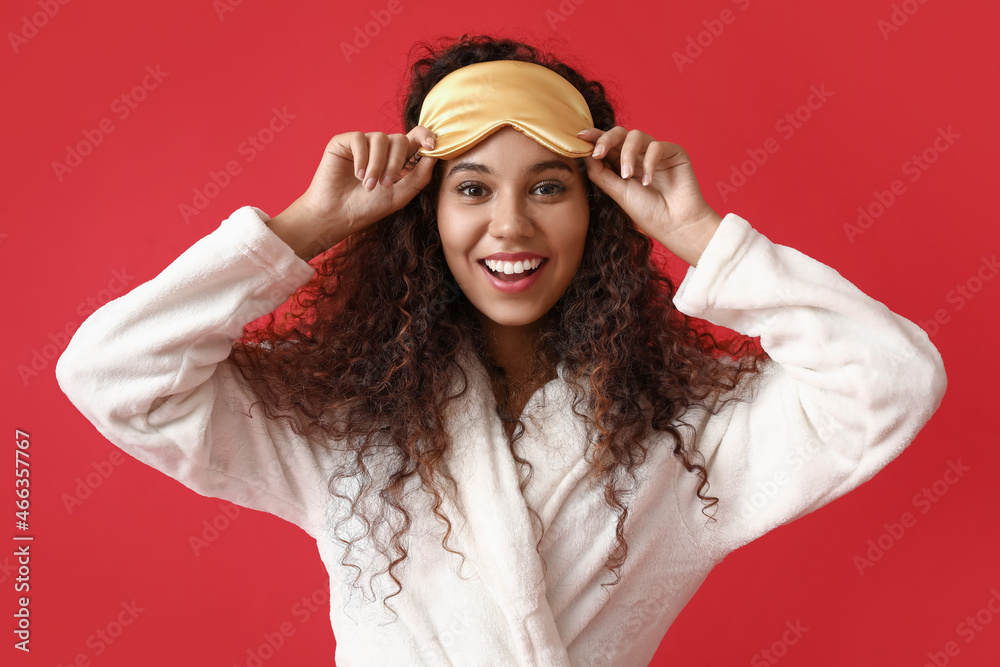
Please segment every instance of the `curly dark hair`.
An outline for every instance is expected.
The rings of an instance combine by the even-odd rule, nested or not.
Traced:
[[[230,357],[263,406],[266,418],[287,418],[295,432],[325,445],[336,442],[354,456],[329,478],[329,493],[350,503],[351,517],[360,516],[368,532],[348,540],[336,535],[346,547],[342,565],[362,569],[347,561],[353,544],[386,523],[389,507],[404,519],[390,540],[394,559],[376,575],[388,574],[398,587],[383,603],[403,590],[393,570],[408,556],[404,537],[412,524],[404,502],[404,486],[412,479],[433,496],[433,513],[448,527],[441,544],[447,550],[452,523],[442,511],[441,481],[456,482],[439,464],[450,446],[445,429],[445,406],[457,397],[452,377],[467,378],[460,362],[460,348],[473,349],[487,370],[514,459],[528,470],[521,491],[531,478],[531,464],[517,455],[514,445],[525,429],[519,417],[506,409],[512,388],[484,345],[484,330],[448,269],[436,225],[436,202],[444,161],[437,162],[430,184],[404,207],[312,260],[318,273],[294,295],[282,317],[273,313],[248,326]],[[710,487],[703,457],[682,439],[683,414],[690,406],[714,404],[713,413],[737,396],[733,391],[745,375],[758,374],[767,355],[753,340],[738,335],[726,339],[674,309],[675,284],[652,261],[653,244],[612,199],[587,179],[590,219],[582,262],[567,291],[548,314],[537,347],[537,361],[550,377],[559,363],[575,397],[573,409],[593,436],[591,480],[604,481],[605,499],[618,515],[615,549],[605,564],[618,581],[629,550],[623,532],[629,508],[622,502],[624,477],[644,462],[649,430],[671,434],[674,455],[701,480],[696,494],[709,508],[719,499],[702,493]],[[616,125],[615,112],[603,86],[554,57],[513,39],[467,35],[414,46],[425,53],[414,61],[401,115],[406,133],[417,125],[424,96],[448,73],[474,63],[497,60],[528,61],[548,67],[568,80],[584,95],[597,128],[609,130]],[[366,459],[391,464],[382,488],[374,488]],[[362,498],[375,493],[384,501],[373,517],[360,512]],[[362,483],[352,498],[337,489],[349,477]],[[378,551],[389,561],[387,546],[378,540]]]

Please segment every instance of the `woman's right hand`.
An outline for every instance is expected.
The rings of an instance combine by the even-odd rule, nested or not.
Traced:
[[[406,205],[430,180],[436,158],[422,156],[414,168],[397,181],[408,159],[422,147],[431,150],[434,146],[435,134],[419,125],[406,134],[348,132],[334,136],[327,145],[322,159],[306,192],[287,209],[266,224],[307,262],[353,233],[363,229]]]

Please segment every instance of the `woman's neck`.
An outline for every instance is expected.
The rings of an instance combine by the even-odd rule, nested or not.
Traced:
[[[536,371],[535,357],[537,340],[543,324],[542,321],[520,326],[508,326],[500,325],[481,317],[485,335],[486,350],[495,363],[503,369],[510,382],[521,384],[530,380]]]
[[[480,317],[485,335],[486,350],[496,365],[502,368],[506,377],[507,397],[497,396],[498,404],[506,400],[506,410],[515,418],[519,417],[529,398],[550,379],[544,369],[544,364],[538,364],[537,353],[537,342],[544,323],[543,319],[524,326],[509,326],[499,325],[482,317]]]

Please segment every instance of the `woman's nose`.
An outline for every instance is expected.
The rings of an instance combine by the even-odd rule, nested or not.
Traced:
[[[527,202],[523,198],[512,195],[498,195],[489,227],[489,233],[496,238],[520,238],[533,236],[534,231],[534,221]]]

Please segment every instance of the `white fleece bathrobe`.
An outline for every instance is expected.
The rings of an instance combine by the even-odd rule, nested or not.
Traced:
[[[330,528],[346,509],[327,492],[327,476],[337,462],[336,448],[311,447],[282,421],[246,417],[254,400],[226,359],[246,323],[277,308],[315,272],[266,226],[267,214],[249,205],[236,212],[153,279],[96,311],[77,331],[55,369],[59,384],[75,405],[113,444],[199,493],[280,516],[314,536],[331,581],[331,618],[339,666],[646,666],[668,628],[714,566],[735,549],[834,500],[871,478],[906,447],[940,404],[947,382],[941,358],[924,331],[858,290],[834,270],[790,248],[772,243],[736,214],[727,214],[695,267],[690,267],[673,300],[680,311],[759,339],[772,358],[751,401],[732,402],[717,415],[695,408],[685,415],[710,473],[708,494],[720,498],[714,522],[708,522],[696,493],[698,478],[682,468],[669,437],[651,436],[636,493],[628,498],[628,558],[618,585],[601,588],[613,579],[604,565],[612,550],[617,517],[603,499],[603,487],[587,483],[586,432],[569,407],[571,392],[560,375],[533,396],[524,410],[526,430],[517,447],[535,468],[524,494],[481,366],[470,365],[471,389],[450,407],[448,467],[460,486],[442,508],[456,528],[447,544],[468,560],[441,548],[444,525],[434,517],[426,492],[412,493],[409,555],[397,572],[404,590],[388,602],[400,613],[397,621],[381,604],[397,587],[385,574],[375,578],[365,596],[350,587],[357,570],[342,565],[343,547]],[[538,552],[529,506],[539,514],[546,531]],[[358,544],[349,563],[372,555]],[[387,562],[376,558],[361,582]],[[549,567],[543,580],[539,551]]]

